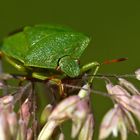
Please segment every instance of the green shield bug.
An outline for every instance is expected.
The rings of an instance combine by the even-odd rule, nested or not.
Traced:
[[[95,62],[92,62],[81,67],[78,61],[88,45],[90,41],[90,38],[82,33],[80,33],[66,27],[61,26],[57,25],[51,25],[45,24],[43,25],[28,26],[22,29],[22,31],[9,36],[3,40],[3,44],[1,50],[3,55],[8,61],[10,63],[19,70],[27,72],[27,75],[40,80],[50,80],[56,79],[60,81],[66,76],[74,78],[87,71],[95,66],[99,67],[99,63]]]

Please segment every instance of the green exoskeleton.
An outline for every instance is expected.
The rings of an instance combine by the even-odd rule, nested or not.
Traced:
[[[55,25],[51,25],[43,24],[45,25],[26,26],[22,31],[9,36],[3,40],[3,44],[1,48],[1,51],[6,60],[20,71],[23,71],[27,73],[27,76],[42,80],[47,80],[47,79],[57,83],[58,84],[60,84],[62,79],[68,76],[68,77],[73,78],[83,74],[84,73],[89,70],[96,66],[97,67],[93,73],[94,74],[96,73],[99,67],[99,63],[97,62],[92,62],[82,66],[79,64],[79,60],[83,52],[84,52],[90,41],[90,38],[82,33],[80,33],[66,27]],[[90,78],[89,83],[92,83],[93,78],[94,77]]]

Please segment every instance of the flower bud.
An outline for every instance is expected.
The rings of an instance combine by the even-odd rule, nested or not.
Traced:
[[[131,97],[131,95],[122,87],[118,85],[113,86],[112,84],[107,84],[106,87],[108,91],[108,92],[113,98],[116,102],[120,104],[124,107],[128,109],[129,109],[129,105]]]
[[[31,128],[30,127],[27,131],[27,140],[32,140],[33,138],[33,132]]]
[[[0,81],[0,89],[3,89],[5,86],[3,81]]]
[[[7,104],[12,103],[14,98],[12,97],[14,96],[8,95],[6,96],[5,96],[1,98],[0,97],[0,101],[4,104]]]
[[[117,133],[117,126],[119,118],[119,114],[120,114],[118,111],[118,106],[115,106],[115,108],[108,111],[104,117],[101,123],[99,136],[99,140],[101,140],[107,138],[111,133],[112,132],[115,136],[119,135]]]
[[[94,128],[93,130],[94,126],[94,121],[92,113],[91,115],[90,113],[87,117],[87,118],[84,123],[82,128],[81,129],[78,139],[81,140],[92,140],[93,134]]]
[[[129,131],[134,132],[132,133],[138,134],[138,132],[134,119],[129,111],[125,110],[123,110],[124,112],[124,120],[127,127]]]
[[[121,106],[117,105],[115,105],[115,107],[107,112],[107,114],[105,115],[101,124],[100,130],[99,137],[100,140],[105,139],[112,133],[114,137],[117,137],[118,136],[118,132],[120,132],[121,138],[121,140],[127,140],[127,134],[128,134],[127,132],[128,130],[136,134],[138,134],[138,132],[133,118],[129,112],[125,109],[122,109]]]
[[[23,119],[27,127],[30,117],[31,114],[30,113],[31,103],[28,98],[27,98],[24,103],[23,103],[21,107],[21,112],[20,110],[21,114],[21,119]]]
[[[119,81],[120,85],[124,87],[133,94],[136,95],[140,95],[140,94],[138,90],[132,83],[122,78],[119,78]]]
[[[19,127],[18,130],[17,136],[17,140],[25,140],[27,135],[26,131],[27,133],[27,128],[25,122],[24,121],[20,119],[18,122]]]
[[[73,114],[70,115],[72,116],[69,115],[72,120],[72,130],[71,137],[74,138],[77,136],[81,128],[81,127],[86,119],[87,119],[87,117],[90,111],[88,103],[86,99],[84,99],[82,100],[77,103],[75,111],[74,110]]]
[[[57,105],[53,111],[52,112],[48,119],[50,120],[51,119],[59,120],[60,123],[66,120],[67,118],[68,120],[68,116],[66,115],[70,114],[69,115],[73,113],[73,112],[76,108],[76,104],[80,101],[80,98],[79,97],[75,95],[76,96],[71,96],[65,99]]]
[[[87,84],[86,85],[85,84],[79,92],[78,95],[80,98],[83,98],[89,95],[90,91],[90,86],[91,85]]]
[[[80,100],[81,99],[77,96],[71,96],[65,99],[56,106],[50,115],[48,119],[48,121],[43,128],[40,133],[38,137],[38,140],[49,140],[51,136],[52,135],[55,128],[62,123],[70,118],[71,115],[72,117],[72,113],[76,110],[76,106],[77,104]]]
[[[139,80],[140,80],[140,69],[139,69],[135,71],[136,78]]]
[[[73,139],[76,138],[77,134],[78,135],[81,128],[83,122],[78,123],[80,122],[74,122],[73,121],[72,126],[71,136]]]
[[[109,84],[106,84],[106,88],[109,94],[112,95],[113,93],[112,92],[112,88],[115,86],[111,83],[107,83]]]
[[[9,125],[10,133],[14,140],[15,137],[16,139],[18,129],[17,118],[16,113],[14,112],[10,113],[8,113],[7,116],[7,120]]]
[[[140,96],[139,95],[135,95],[133,96],[132,97],[132,98],[130,102],[130,110],[136,117],[140,122]]]
[[[9,124],[8,124],[6,112],[2,111],[0,114],[0,140],[10,140],[11,139],[10,135]]]
[[[3,110],[3,109],[9,111],[7,112],[12,112],[13,110],[13,100],[14,100],[13,96],[9,95],[8,95],[6,96],[5,96],[1,98],[0,99],[0,111]]]
[[[62,133],[60,133],[58,139],[59,140],[64,140],[64,134]]]
[[[42,112],[40,121],[42,122],[40,123],[45,123],[50,115],[52,111],[53,107],[51,104],[48,104],[44,109]]]
[[[47,122],[39,134],[39,135],[37,140],[49,140],[52,135],[54,130],[58,124],[57,124],[55,120],[51,120]]]

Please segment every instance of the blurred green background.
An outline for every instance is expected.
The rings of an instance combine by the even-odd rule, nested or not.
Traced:
[[[103,62],[104,60],[118,58],[122,57],[126,57],[129,59],[127,61],[120,63],[105,65],[100,69],[100,73],[112,73],[125,74],[134,72],[140,65],[139,61],[140,45],[140,0],[77,0],[10,0],[0,0],[0,39],[4,38],[9,32],[26,25],[32,25],[42,23],[50,23],[63,24],[71,27],[78,31],[84,32],[93,38],[93,39],[86,51],[83,55],[81,59],[82,64],[92,61],[96,61]],[[95,140],[97,140],[98,131],[98,127],[102,117],[112,104],[110,100],[104,97],[98,96],[100,95],[95,95],[93,99],[93,105],[96,123],[97,127],[95,130]],[[97,89],[104,90],[103,84],[96,84],[93,86]],[[134,139],[139,140],[140,136],[138,137],[130,134],[128,140]],[[71,139],[68,136],[67,140]]]

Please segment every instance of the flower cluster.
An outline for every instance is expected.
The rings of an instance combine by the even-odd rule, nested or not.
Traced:
[[[89,90],[89,86],[88,84],[83,87],[85,89],[81,89],[78,95],[74,95],[69,97],[65,99],[61,102],[53,109],[51,113],[48,113],[48,111],[51,111],[50,106],[50,105],[45,108],[45,113],[43,110],[43,113],[44,115],[49,114],[48,119],[47,117],[47,122],[41,131],[38,137],[38,140],[49,140],[53,134],[54,130],[58,128],[62,123],[70,119],[72,122],[72,130],[71,137],[74,138],[78,135],[78,139],[81,140],[92,140],[93,130],[94,124],[93,115],[91,112],[89,104],[89,96],[88,92]],[[64,135],[61,131],[60,134],[58,134],[62,137],[58,139],[62,140],[64,139]]]
[[[133,117],[132,114],[140,121],[140,93],[138,89],[130,82],[125,79],[121,78],[118,78],[119,82],[119,84],[117,85],[113,85],[112,83],[108,83],[106,86],[108,93],[114,102],[114,108],[108,111],[103,120],[101,124],[99,138],[101,140],[106,138],[112,133],[114,137],[116,137],[118,136],[118,132],[120,132],[122,140],[127,140],[127,137],[128,131],[138,134],[138,130],[137,130],[135,122]],[[139,81],[140,79],[140,70],[137,70],[136,73],[136,77]]]
[[[18,113],[17,114],[14,110],[14,97],[10,95],[8,95],[1,98],[0,99],[0,140],[32,140],[32,137],[33,133],[32,129],[28,127],[29,123],[30,115],[31,115],[29,111],[31,106],[31,102],[27,99],[25,101],[21,106]]]
[[[33,84],[31,82],[27,82],[26,84],[17,88],[15,93],[6,95],[0,98],[0,140],[46,140],[55,139],[62,140],[67,139],[66,135],[63,133],[62,124],[69,120],[72,122],[71,134],[71,138],[81,140],[93,140],[94,127],[95,123],[93,113],[91,107],[91,101],[90,97],[91,91],[91,86],[88,82],[79,90],[77,94],[71,95],[57,101],[57,104],[47,104],[42,113],[40,118],[40,122],[36,122],[36,108]],[[138,89],[132,83],[125,79],[121,76],[122,77],[118,77],[118,84],[114,85],[109,81],[106,85],[107,92],[106,95],[113,101],[114,105],[104,116],[100,126],[99,135],[99,140],[103,140],[109,137],[111,134],[116,138],[120,132],[121,140],[127,140],[128,132],[131,132],[137,135],[139,134],[138,130],[135,123],[134,116],[140,121],[140,93]],[[4,74],[0,76],[0,80],[5,80],[10,79],[13,77],[10,75]],[[140,81],[140,70],[135,71],[135,77]],[[11,88],[11,87],[4,84],[4,82],[0,84],[0,88],[3,89],[6,87]]]

